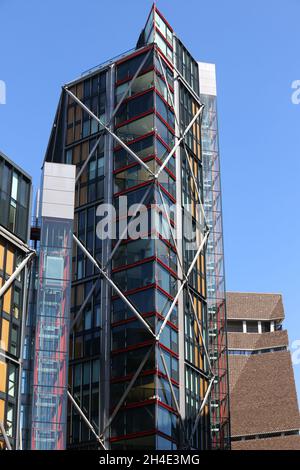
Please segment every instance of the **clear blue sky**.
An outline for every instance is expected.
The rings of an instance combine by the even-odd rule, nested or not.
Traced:
[[[259,292],[279,292],[283,294],[290,340],[300,339],[299,274],[300,259],[299,244],[300,221],[297,208],[299,204],[300,142],[300,107],[291,103],[291,83],[300,78],[299,30],[300,4],[299,0],[186,0],[161,0],[156,3],[197,60],[217,63],[218,95],[223,197],[227,289],[231,290]],[[39,179],[41,162],[44,155],[60,91],[60,86],[78,76],[83,71],[134,46],[152,3],[150,0],[85,0],[0,0],[1,38],[0,79],[7,83],[7,105],[0,105],[0,148],[11,158],[33,175],[36,188]],[[295,372],[300,396],[300,365],[295,365]]]

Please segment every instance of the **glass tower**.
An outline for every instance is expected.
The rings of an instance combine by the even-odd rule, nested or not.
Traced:
[[[204,108],[200,97],[199,66],[160,12],[153,6],[135,49],[90,70],[63,88],[45,161],[77,165],[75,200],[74,233],[77,240],[73,246],[69,389],[82,414],[70,403],[68,410],[68,447],[73,448],[95,448],[99,446],[95,433],[106,449],[203,449],[228,447],[228,439],[219,439],[220,429],[213,418],[211,405],[219,405],[218,380],[210,346],[210,319],[206,251],[211,230],[209,212],[205,204],[204,169],[202,150],[203,141],[201,120]],[[107,203],[108,223],[104,224],[105,215],[98,209]],[[98,235],[107,231],[108,237]]]

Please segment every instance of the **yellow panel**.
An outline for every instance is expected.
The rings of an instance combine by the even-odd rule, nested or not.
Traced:
[[[6,393],[6,386],[7,368],[7,364],[4,362],[0,361],[0,392]]]
[[[1,243],[0,245],[0,270],[3,270],[4,260],[4,247]]]
[[[12,287],[10,287],[4,296],[3,305],[3,309],[6,313],[10,314],[11,308],[11,299]]]
[[[8,351],[8,347],[9,329],[9,323],[7,320],[3,319],[2,320],[2,324],[1,343],[1,347],[6,351]]]
[[[13,273],[14,257],[14,252],[9,249],[7,250],[6,265],[6,273],[10,275]]]
[[[4,414],[5,404],[4,400],[0,399],[0,421],[2,421],[3,423],[4,419]]]

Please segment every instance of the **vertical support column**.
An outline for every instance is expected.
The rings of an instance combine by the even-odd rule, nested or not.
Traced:
[[[100,373],[102,378],[99,396],[99,429],[104,429],[109,419],[110,413],[110,374],[111,328],[111,300],[112,290],[109,284],[103,278],[101,281],[101,327],[100,346],[101,350],[100,355]],[[105,145],[104,149],[105,155],[105,203],[112,204],[113,182],[113,153],[114,139],[108,132],[105,137]],[[106,117],[106,122],[110,122],[114,109],[114,88],[115,66],[113,63],[107,72],[106,79],[107,99],[106,108],[107,112]],[[106,271],[109,277],[111,276],[111,263],[108,262],[112,251],[112,240],[108,238],[103,241],[102,254],[102,266],[106,266]],[[109,450],[109,440],[110,428],[107,428],[103,436],[105,448]]]
[[[186,412],[185,385],[185,336],[184,331],[185,327],[184,323],[185,319],[184,320],[185,311],[184,313],[183,289],[178,299],[178,321],[179,361],[179,404],[180,414],[184,423]],[[182,204],[182,180],[181,176],[182,172],[182,167],[180,147],[177,149],[176,160],[176,234],[178,253],[181,260],[183,259],[182,240],[183,229]],[[179,116],[179,89],[180,85],[178,80],[175,80],[174,85],[174,99],[175,115]],[[177,263],[178,275],[179,279],[183,279],[183,273],[179,262]],[[180,135],[179,123],[175,119],[175,135],[178,136]],[[179,141],[177,136],[175,139],[175,144]],[[180,287],[180,281],[178,281],[178,290]]]

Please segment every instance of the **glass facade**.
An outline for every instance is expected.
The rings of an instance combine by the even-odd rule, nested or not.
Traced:
[[[210,231],[207,247],[206,267],[207,273],[207,294],[209,341],[209,351],[215,378],[211,396],[211,414],[212,442],[214,448],[230,448],[230,431],[229,408],[227,341],[225,285],[223,238],[221,188],[217,117],[216,96],[207,94],[200,94],[201,100],[205,106],[202,123],[202,136],[204,200],[204,205]]]
[[[67,381],[68,353],[70,313],[70,288],[73,220],[68,220],[42,217],[39,257],[39,267],[36,317],[32,408],[32,419],[31,450],[60,450],[65,449],[67,401],[66,387]]]

